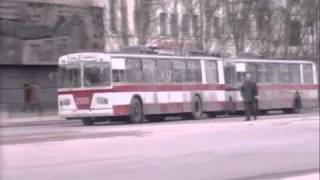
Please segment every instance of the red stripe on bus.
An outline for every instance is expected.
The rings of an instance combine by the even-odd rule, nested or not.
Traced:
[[[72,94],[80,92],[102,93],[107,92],[146,92],[167,91],[194,91],[215,90],[225,90],[225,85],[217,84],[213,85],[203,84],[195,84],[189,85],[184,84],[186,85],[114,85],[112,88],[108,89],[86,89],[68,90],[64,91],[60,90],[57,94]]]
[[[165,103],[153,104],[155,103],[149,104],[144,104],[144,110],[146,114],[165,114],[176,113],[191,112],[191,102],[183,102],[179,103]],[[223,102],[204,102],[204,107],[203,111],[223,111],[224,109],[225,103]],[[117,116],[129,115],[129,111],[130,105],[116,105],[114,106],[113,107],[114,115]]]
[[[283,90],[317,90],[319,86],[318,84],[274,84],[270,85],[264,84],[262,84],[257,86],[260,86],[258,87],[264,90],[267,89],[267,90],[271,89],[272,90],[276,89]]]
[[[319,89],[319,84],[258,84],[258,88],[261,90],[315,90]],[[225,89],[227,91],[236,91],[240,89],[230,86],[227,85]]]

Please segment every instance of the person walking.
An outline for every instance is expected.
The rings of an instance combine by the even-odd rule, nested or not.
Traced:
[[[23,88],[24,90],[24,103],[23,110],[21,111],[27,112],[32,111],[32,89],[29,83],[25,83]]]
[[[258,90],[257,85],[252,79],[250,74],[246,74],[245,79],[242,85],[241,86],[241,90],[240,88],[242,98],[243,100],[245,111],[246,121],[247,121],[251,120],[251,116],[253,116],[255,120],[256,118],[257,120],[257,102]]]
[[[37,82],[33,81],[31,84],[31,88],[32,92],[31,99],[32,111],[36,110],[40,113],[42,113],[42,109],[40,101],[40,87]]]

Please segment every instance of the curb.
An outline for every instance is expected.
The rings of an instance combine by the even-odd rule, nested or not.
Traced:
[[[319,173],[313,173],[315,174],[310,174],[298,176],[292,177],[284,178],[281,180],[318,180],[320,178]]]
[[[65,121],[61,120],[48,120],[44,121],[39,121],[23,122],[15,122],[5,123],[0,125],[0,128],[13,127],[17,127],[34,126],[51,125],[65,123]]]
[[[47,116],[27,116],[23,117],[23,116],[8,118],[2,118],[0,124],[0,128],[6,127],[10,127],[29,126],[47,125],[63,123],[66,121],[64,119],[56,115],[49,115]]]

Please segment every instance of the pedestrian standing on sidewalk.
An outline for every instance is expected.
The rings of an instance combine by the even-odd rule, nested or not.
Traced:
[[[31,87],[29,83],[25,83],[23,88],[24,90],[24,103],[23,110],[21,110],[25,112],[32,111],[32,91]]]
[[[40,113],[42,113],[42,109],[40,101],[40,87],[37,82],[33,81],[31,84],[31,88],[32,94],[31,99],[32,111],[38,110],[37,111]]]
[[[251,74],[246,74],[245,79],[242,85],[241,86],[241,95],[243,100],[245,111],[246,121],[247,121],[251,120],[251,116],[253,116],[255,120],[256,118],[257,120],[257,102],[258,90],[257,85],[252,79],[250,75]]]

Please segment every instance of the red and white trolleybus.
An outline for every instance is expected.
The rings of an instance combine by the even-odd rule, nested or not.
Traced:
[[[124,118],[133,123],[138,123],[145,120],[156,121],[162,120],[169,115],[182,115],[189,118],[196,119],[201,118],[203,113],[213,116],[219,113],[241,111],[243,110],[241,99],[239,95],[238,86],[242,81],[244,73],[250,72],[258,83],[260,91],[258,104],[260,110],[281,109],[296,112],[302,107],[317,106],[317,82],[315,65],[307,61],[298,61],[227,59],[212,57],[201,57],[173,56],[153,54],[123,54],[89,53],[75,53],[62,56],[59,60],[59,82],[58,97],[59,115],[65,118],[80,118],[84,125],[91,125],[98,121],[111,119]]]

